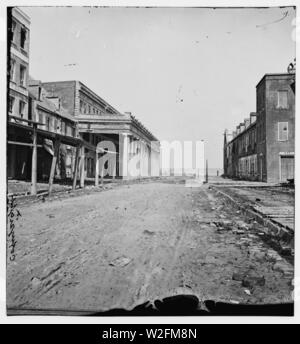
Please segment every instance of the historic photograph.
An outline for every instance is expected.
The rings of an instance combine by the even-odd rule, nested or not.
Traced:
[[[6,306],[8,315],[149,315],[153,316],[226,315],[294,315],[294,202],[296,30],[296,7],[213,7],[100,7],[84,6],[62,7],[7,7],[7,139],[6,144],[7,200],[6,256]]]

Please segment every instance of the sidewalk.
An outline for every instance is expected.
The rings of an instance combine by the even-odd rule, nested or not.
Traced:
[[[217,176],[209,176],[208,179],[208,183],[212,185],[230,186],[234,186],[236,187],[240,186],[255,187],[267,187],[279,185],[280,184],[273,183],[269,183],[257,181],[240,180],[236,180],[225,178],[224,178]]]
[[[256,182],[238,181],[227,179],[216,180],[216,178],[211,182],[209,184],[219,190],[224,194],[235,201],[246,209],[251,210],[260,215],[266,219],[270,219],[273,223],[289,230],[294,231],[294,189],[282,186],[272,184]]]

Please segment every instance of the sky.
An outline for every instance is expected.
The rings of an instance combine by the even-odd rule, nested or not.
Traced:
[[[252,112],[256,110],[256,86],[265,73],[285,73],[288,65],[295,57],[295,43],[292,37],[295,11],[292,7],[256,9],[252,8],[235,9],[185,8],[125,8],[65,7],[20,7],[31,17],[30,38],[30,74],[33,78],[44,81],[80,80],[100,96],[121,112],[130,111],[160,140],[205,141],[205,151],[209,167],[220,168],[223,164],[223,133],[225,128],[232,130]]]

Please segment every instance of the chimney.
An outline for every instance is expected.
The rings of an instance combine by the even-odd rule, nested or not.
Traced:
[[[256,121],[256,117],[257,117],[255,112],[251,112],[250,115],[250,122],[251,124],[255,122]]]
[[[32,93],[36,100],[41,101],[41,95],[42,91],[41,82],[38,80],[34,80],[30,79],[29,82],[29,89],[31,93]]]
[[[248,128],[250,124],[250,118],[246,118],[244,121],[245,128]]]

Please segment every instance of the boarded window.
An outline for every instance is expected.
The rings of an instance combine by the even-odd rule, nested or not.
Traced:
[[[281,109],[287,109],[288,107],[288,91],[284,90],[285,91],[278,91],[278,100],[277,107]]]
[[[287,141],[288,139],[288,122],[278,122],[278,141]]]

